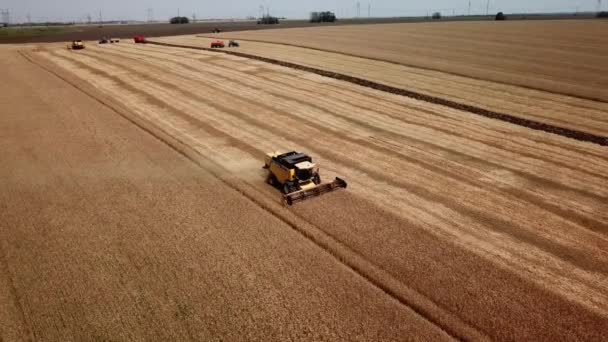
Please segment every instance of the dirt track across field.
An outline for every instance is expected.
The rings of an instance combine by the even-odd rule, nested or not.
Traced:
[[[9,190],[0,201],[9,211],[0,219],[18,230],[3,228],[5,264],[13,284],[3,295],[14,300],[12,319],[33,333],[62,337],[98,333],[105,337],[128,336],[243,339],[267,338],[321,340],[395,340],[429,338],[520,340],[601,339],[608,326],[608,239],[606,147],[580,142],[445,107],[251,59],[211,52],[127,43],[94,47],[77,52],[50,46],[24,51],[24,58],[11,51],[12,78],[17,85],[3,100],[14,104],[27,89],[53,88],[27,116],[2,116],[12,135],[2,138],[10,168],[0,179]],[[308,151],[320,164],[324,179],[344,177],[350,188],[285,209],[277,192],[265,184],[261,163],[263,152],[290,149]],[[122,319],[96,323],[108,307]],[[55,285],[42,290],[34,274]],[[68,291],[60,278],[77,284],[78,291]],[[84,269],[89,269],[95,280],[81,279]],[[54,316],[48,312],[70,312],[70,317]],[[69,87],[66,82],[82,90],[95,101]],[[77,97],[83,103],[56,100]],[[568,104],[574,107],[587,100],[577,99]],[[82,253],[81,263],[68,262]],[[43,310],[34,304],[48,301]],[[60,319],[68,322],[62,333]],[[594,108],[599,118],[604,109]],[[121,301],[129,303],[123,312]]]

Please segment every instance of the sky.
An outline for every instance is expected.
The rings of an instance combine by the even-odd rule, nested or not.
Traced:
[[[217,18],[243,18],[247,16],[259,16],[262,7],[269,8],[272,15],[296,19],[306,18],[311,11],[329,10],[335,12],[338,17],[357,17],[357,2],[360,3],[360,16],[367,17],[369,9],[372,16],[380,17],[399,16],[418,16],[437,11],[445,15],[468,13],[469,0],[420,0],[416,1],[406,0],[223,0],[219,1],[199,0],[29,0],[0,0],[0,9],[10,9],[10,22],[43,21],[86,21],[88,16],[97,21],[101,12],[103,20],[147,20],[150,13],[153,20],[165,20],[178,14],[190,17],[194,14],[198,19]],[[489,0],[489,13],[495,13],[499,11],[510,12],[527,12],[592,11],[597,9],[598,0]],[[486,10],[487,0],[471,0],[471,14],[485,14]],[[607,8],[608,0],[603,0],[603,11]]]

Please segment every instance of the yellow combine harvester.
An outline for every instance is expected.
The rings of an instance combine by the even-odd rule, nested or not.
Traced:
[[[293,151],[285,153],[274,152],[266,155],[264,168],[268,170],[267,183],[282,190],[283,194],[284,200],[288,205],[298,202],[330,192],[340,188],[346,188],[348,184],[337,176],[334,181],[330,183],[321,184],[321,179],[319,173],[319,167],[313,162],[311,157],[305,154]]]
[[[67,48],[73,50],[77,50],[84,49],[85,47],[84,42],[81,40],[75,40],[73,41],[72,41],[71,45],[68,45]]]

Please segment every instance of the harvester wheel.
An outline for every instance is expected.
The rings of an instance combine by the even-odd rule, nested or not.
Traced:
[[[319,185],[321,183],[321,179],[319,174],[318,173],[313,176],[313,181],[315,185]]]
[[[267,176],[267,180],[266,180],[268,184],[274,187],[276,187],[276,179],[274,175],[270,174]]]
[[[285,194],[289,194],[297,190],[295,188],[292,184],[288,183],[285,183],[283,187],[283,193]]]

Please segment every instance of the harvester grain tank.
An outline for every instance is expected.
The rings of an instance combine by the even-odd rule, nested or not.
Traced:
[[[284,202],[289,205],[336,190],[340,188],[347,188],[347,183],[342,179],[337,177],[330,183],[322,183],[318,165],[313,162],[311,157],[303,153],[292,151],[285,153],[276,152],[266,154],[264,168],[268,170],[267,183],[282,190]]]

